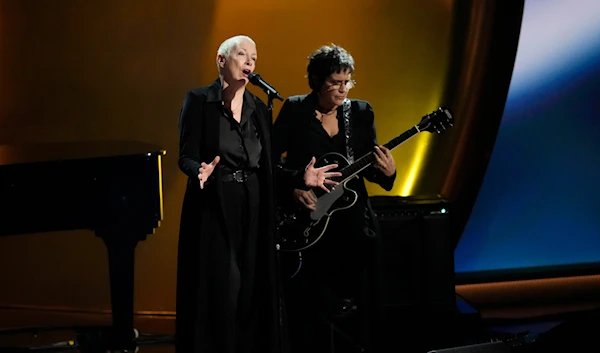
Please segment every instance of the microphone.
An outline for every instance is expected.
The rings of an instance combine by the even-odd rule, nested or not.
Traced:
[[[248,76],[250,82],[254,85],[259,87],[269,96],[273,95],[273,96],[281,101],[283,101],[283,99],[279,93],[270,85],[264,81],[260,75],[254,72],[251,72]]]

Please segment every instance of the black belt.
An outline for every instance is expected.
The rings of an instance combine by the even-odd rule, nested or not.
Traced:
[[[247,181],[249,177],[253,175],[255,171],[249,170],[238,170],[229,173],[225,173],[222,177],[222,181],[225,182],[235,182],[242,183]]]

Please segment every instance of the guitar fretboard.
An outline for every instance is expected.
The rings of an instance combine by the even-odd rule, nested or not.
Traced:
[[[368,153],[352,163],[339,171],[343,174],[339,177],[330,178],[340,183],[341,183],[353,177],[360,172],[371,165],[376,162],[375,157],[373,153]],[[389,149],[392,150],[398,146],[414,136],[420,132],[416,124],[415,126],[401,134],[396,137],[387,143],[382,145]]]

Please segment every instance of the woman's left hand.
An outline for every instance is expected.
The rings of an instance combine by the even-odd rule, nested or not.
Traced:
[[[375,146],[375,151],[374,155],[376,159],[378,168],[388,177],[392,176],[396,171],[395,162],[390,150],[384,146]]]
[[[337,168],[339,166],[337,164],[333,164],[325,166],[318,168],[313,168],[316,161],[315,157],[312,157],[311,161],[307,166],[305,170],[304,179],[306,186],[311,187],[319,187],[327,192],[331,191],[324,185],[326,184],[335,186],[339,184],[339,183],[328,178],[337,177],[343,175],[339,172],[328,172],[329,170]]]

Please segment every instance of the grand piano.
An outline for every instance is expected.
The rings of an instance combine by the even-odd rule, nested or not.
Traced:
[[[136,246],[159,227],[163,216],[162,179],[162,157],[167,154],[165,150],[154,145],[138,142],[104,141],[90,142],[46,143],[23,145],[0,145],[0,236],[11,236],[30,233],[73,230],[90,230],[103,240],[107,249],[109,269],[112,316],[112,324],[104,333],[106,349],[133,350],[135,346],[135,332],[133,324],[134,259]]]

